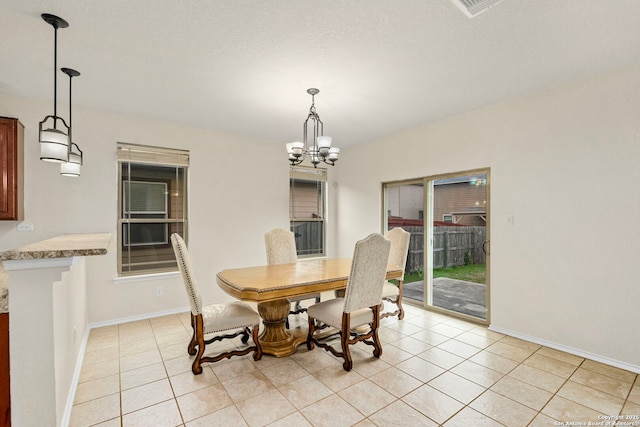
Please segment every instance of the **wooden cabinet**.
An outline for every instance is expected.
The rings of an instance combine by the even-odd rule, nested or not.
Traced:
[[[23,219],[23,203],[24,205],[23,192],[24,185],[23,176],[24,172],[23,165],[24,164],[23,153],[24,127],[16,118],[10,118],[0,117],[0,220],[11,220],[15,221]]]

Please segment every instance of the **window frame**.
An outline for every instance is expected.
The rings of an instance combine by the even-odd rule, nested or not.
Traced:
[[[188,207],[189,193],[188,186],[189,164],[189,151],[168,148],[118,142],[116,151],[118,200],[117,227],[117,271],[119,277],[128,277],[178,271],[178,267],[168,238],[172,228],[177,227],[183,238],[187,241],[188,231]],[[149,217],[135,218],[146,213],[135,211],[126,211],[124,198],[126,183],[141,182],[145,181],[144,177],[135,177],[131,175],[132,167],[152,168],[157,167],[165,173],[167,168],[175,168],[176,178],[176,186],[174,190],[178,192],[178,203],[172,208],[183,214],[172,217],[170,203],[171,191],[167,191],[165,198],[165,211],[161,218],[151,212]],[[130,232],[132,224],[165,224],[167,242],[137,243],[132,240],[131,234],[127,240],[125,234],[128,226]],[[165,259],[158,259],[142,262],[124,262],[127,253],[131,254],[133,248],[142,249],[146,248],[158,248],[164,252]],[[159,179],[148,181],[153,183],[164,184],[169,190],[172,180]],[[127,166],[127,174],[122,172]],[[169,267],[165,266],[172,263],[176,264]],[[173,260],[167,259],[168,254]]]
[[[319,251],[308,253],[304,253],[311,249],[301,248],[299,244],[299,236],[296,236],[296,246],[298,258],[303,259],[322,257],[326,256],[327,250],[326,246],[327,234],[327,202],[328,198],[327,193],[327,168],[315,168],[297,165],[290,167],[289,182],[289,225],[290,231],[296,233],[294,224],[299,223],[321,223],[321,235]],[[314,183],[320,194],[316,200],[318,215],[310,217],[300,217],[294,215],[298,212],[294,206],[294,199],[295,197],[293,189],[296,181],[300,181]]]
[[[162,186],[162,193],[164,197],[163,203],[164,207],[162,211],[136,210],[127,209],[127,186],[122,185],[122,199],[124,202],[122,209],[123,216],[127,217],[131,220],[133,215],[137,216],[141,219],[160,219],[169,220],[169,202],[168,193],[169,183],[161,181],[137,181],[130,180],[128,184],[150,184]],[[157,244],[166,245],[169,243],[169,228],[168,223],[159,223],[164,226],[163,228],[163,237],[162,241],[141,242],[128,242],[129,235],[123,232],[123,244],[131,246],[152,246]],[[149,218],[141,217],[144,215],[149,215]],[[163,217],[153,217],[161,215]],[[131,191],[131,187],[129,187],[129,191]]]

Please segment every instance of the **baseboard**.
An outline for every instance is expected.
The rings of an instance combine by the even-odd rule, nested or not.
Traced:
[[[122,318],[101,322],[92,323],[88,325],[89,330],[95,328],[114,325],[153,318],[160,317],[168,315],[184,313],[189,311],[191,309],[188,307],[184,307],[182,308],[175,309],[159,312],[157,312],[134,316]]]
[[[78,355],[69,393],[67,399],[63,416],[61,422],[62,427],[69,425],[79,379],[81,372],[87,345],[91,329],[96,328],[115,325],[139,320],[143,320],[158,317],[174,314],[184,313],[190,311],[189,307],[185,307],[176,309],[148,314],[123,318],[102,322],[91,323],[87,325],[80,349]]]
[[[82,368],[84,357],[89,336],[90,328],[87,327],[84,334],[77,358],[73,376],[71,382],[70,389],[67,396],[67,400],[61,422],[61,426],[69,426],[78,383]]]
[[[640,366],[631,364],[581,350],[535,337],[513,331],[503,328],[493,326],[489,326],[488,329],[493,331],[538,344],[561,351],[598,362],[625,370],[640,374]]]

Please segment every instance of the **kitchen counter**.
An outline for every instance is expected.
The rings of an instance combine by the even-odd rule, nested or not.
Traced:
[[[9,290],[9,343],[11,414],[11,424],[18,426],[65,426],[69,423],[75,387],[74,373],[79,372],[81,360],[82,346],[88,332],[88,312],[87,303],[88,285],[87,256],[106,255],[111,236],[108,232],[93,234],[66,234],[0,253],[0,263],[4,267]]]
[[[17,249],[6,251],[0,253],[0,261],[63,258],[81,256],[102,255],[106,254],[110,238],[110,233],[98,233],[96,234],[66,234],[24,246]]]

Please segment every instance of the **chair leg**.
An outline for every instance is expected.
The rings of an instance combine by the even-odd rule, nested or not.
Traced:
[[[350,352],[349,346],[361,342],[374,347],[373,355],[378,359],[382,354],[382,346],[378,335],[378,331],[380,323],[380,317],[381,305],[370,307],[373,313],[373,321],[371,324],[371,329],[366,333],[362,334],[356,333],[351,335],[350,317],[350,313],[343,313],[342,318],[342,325],[339,331],[340,335],[341,352],[325,342],[321,342],[314,336],[315,330],[320,328],[316,325],[317,320],[309,316],[308,323],[307,348],[313,350],[315,345],[333,354],[333,355],[344,359],[343,368],[346,371],[350,371],[353,366],[353,361]]]
[[[383,313],[381,312],[380,318],[392,317],[398,315],[398,320],[402,320],[405,316],[405,312],[402,303],[402,290],[403,282],[398,280],[399,293],[395,301],[389,298],[385,298],[384,300],[396,305],[396,310],[392,312],[387,312]]]
[[[242,335],[241,341],[243,344],[247,344],[249,337],[251,333],[251,329],[248,327],[246,327],[243,332]]]
[[[308,319],[308,332],[306,344],[308,350],[313,350],[314,348],[314,344],[312,339],[315,331],[315,321],[313,318],[309,316]]]
[[[341,338],[342,356],[345,360],[343,364],[343,369],[346,371],[351,371],[353,364],[351,356],[349,349],[350,329],[350,315],[347,313],[343,313],[342,325]]]
[[[404,309],[402,304],[403,294],[403,281],[399,279],[398,283],[399,293],[397,299],[396,304],[399,310],[398,319],[401,320],[405,317],[405,314]]]
[[[259,336],[259,324],[256,324],[253,328],[252,337],[255,346],[255,350],[253,355],[253,359],[256,361],[260,360],[262,357],[263,352],[262,349],[258,336]]]
[[[374,357],[379,358],[382,354],[382,347],[379,338],[378,334],[379,322],[381,306],[380,305],[373,308],[373,316],[374,318],[372,326],[372,330],[371,332],[374,345],[374,349],[373,353]]]
[[[202,315],[194,316],[194,321],[195,325],[194,330],[194,334],[197,341],[197,354],[194,361],[192,365],[192,371],[194,375],[201,374],[203,370],[201,366],[201,360],[204,353],[205,347],[205,343],[203,329],[203,322]]]
[[[196,333],[195,322],[193,314],[191,314],[191,325],[193,333],[192,332],[192,337],[188,345],[188,354],[192,356],[196,354],[196,344],[197,346],[196,337]]]

